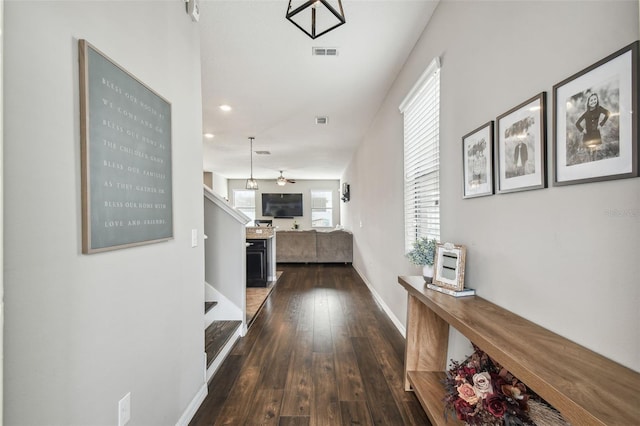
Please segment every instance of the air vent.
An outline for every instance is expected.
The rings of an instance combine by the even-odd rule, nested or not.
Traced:
[[[266,151],[262,150],[263,151],[255,151],[255,154],[258,155],[269,155],[271,154],[270,151]]]
[[[328,117],[324,116],[319,116],[315,118],[316,125],[317,124],[327,124],[328,122]]]
[[[312,50],[312,55],[315,56],[338,56],[338,50],[337,48],[327,47],[313,47]]]

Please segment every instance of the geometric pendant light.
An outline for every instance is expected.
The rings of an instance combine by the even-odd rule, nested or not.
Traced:
[[[341,0],[290,0],[286,16],[286,18],[311,38],[314,39],[342,25],[346,22]]]
[[[251,162],[250,177],[246,182],[246,189],[249,190],[258,190],[258,185],[257,181],[253,178],[253,166],[252,159],[253,149],[252,149],[254,137],[249,137],[250,143],[250,154]]]

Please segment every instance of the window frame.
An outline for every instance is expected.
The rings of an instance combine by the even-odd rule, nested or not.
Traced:
[[[440,239],[439,139],[440,89],[440,67],[439,58],[435,57],[431,62],[401,103],[399,109],[403,116],[404,167],[403,171],[404,189],[404,225],[405,253],[409,252],[417,239],[425,237]]]
[[[257,217],[256,198],[257,193],[255,190],[239,189],[233,189],[233,206],[238,210],[244,214],[251,219],[246,226],[253,226],[254,223]],[[241,207],[237,206],[237,193],[253,193],[253,208],[241,206]]]
[[[333,228],[333,211],[334,195],[334,191],[329,189],[310,189],[310,219],[312,228]],[[328,226],[320,226],[314,225],[314,220],[313,216],[314,210],[324,210],[329,212],[329,219],[330,221]],[[314,192],[319,193],[327,193],[331,195],[328,199],[330,207],[318,208],[314,208]],[[327,200],[326,196],[321,198]],[[321,197],[316,197],[319,199]]]

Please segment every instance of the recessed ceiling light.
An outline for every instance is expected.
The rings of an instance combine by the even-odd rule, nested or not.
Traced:
[[[204,133],[204,135],[203,136],[208,139],[212,139],[214,138],[214,134],[210,133]]]
[[[226,105],[220,105],[220,107],[219,107],[221,110],[227,112],[232,110],[231,106],[224,104]]]

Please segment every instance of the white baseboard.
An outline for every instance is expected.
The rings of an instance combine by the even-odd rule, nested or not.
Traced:
[[[208,368],[206,372],[206,382],[208,383],[222,363],[226,358],[235,343],[240,337],[242,333],[242,325],[239,325],[233,335],[228,341],[214,360]]]
[[[406,338],[406,328],[399,320],[392,311],[375,289],[356,266],[352,264],[353,267],[374,296],[375,299],[404,338]]]
[[[196,394],[195,396],[185,411],[176,424],[176,426],[188,426],[191,420],[192,420],[208,393],[207,383],[205,383]]]
[[[208,393],[208,383],[227,356],[235,343],[240,338],[242,326],[239,325],[233,336],[230,338],[216,358],[209,367],[207,370],[206,365],[206,353],[204,353],[205,375],[205,382],[193,399],[176,424],[176,426],[188,426],[190,422],[197,412]]]

